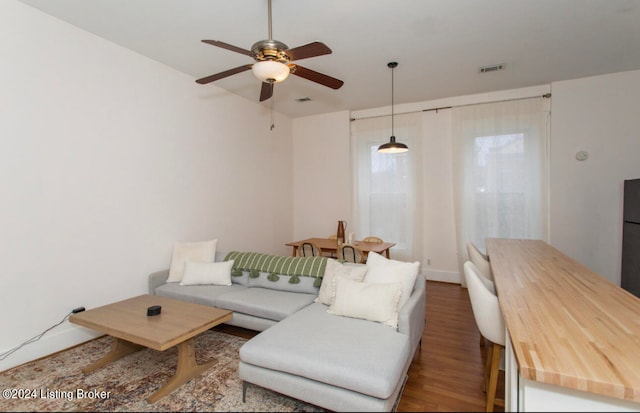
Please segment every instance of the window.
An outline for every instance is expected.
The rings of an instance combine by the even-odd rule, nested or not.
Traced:
[[[473,170],[472,174],[473,184],[470,188],[475,192],[475,215],[473,232],[488,237],[499,237],[524,238],[526,233],[523,218],[526,214],[525,203],[525,184],[524,133],[504,135],[474,137],[474,154],[472,166]],[[492,211],[501,211],[497,215]],[[477,238],[474,243],[478,244]]]
[[[377,152],[378,144],[373,144],[369,149],[371,166],[369,180],[369,208],[368,221],[366,225],[371,233],[385,240],[394,240],[397,244],[394,248],[406,250],[408,246],[408,228],[410,224],[409,213],[409,195],[411,190],[410,163],[409,153],[403,153],[391,155]]]
[[[483,249],[486,237],[547,239],[547,132],[548,104],[543,97],[460,107],[453,109],[453,126],[455,189],[456,229],[460,269],[466,259],[466,242],[471,241]]]
[[[399,141],[407,144],[410,148],[409,152],[397,154],[383,154],[377,152],[378,146],[388,141],[391,134],[391,122],[389,116],[357,120],[352,123],[352,150],[354,158],[354,188],[353,209],[356,237],[361,238],[371,235],[379,237],[386,241],[397,243],[393,248],[394,259],[414,260],[414,238],[417,233],[415,226],[417,209],[416,198],[419,191],[416,176],[416,145],[419,145],[420,113],[394,116],[395,132]]]
[[[437,267],[428,269],[437,277],[448,280],[448,273],[462,274],[462,265],[467,258],[466,241],[472,241],[483,250],[485,238],[491,237],[547,239],[547,146],[548,98],[535,98],[455,107],[440,114],[436,111],[400,114],[395,117],[395,134],[398,140],[409,145],[409,152],[394,155],[377,153],[377,147],[389,140],[391,125],[390,116],[361,119],[351,122],[351,146],[354,168],[353,172],[352,229],[359,238],[374,234],[397,245],[392,249],[394,258],[406,261],[420,261],[426,271],[433,256],[438,257]]]

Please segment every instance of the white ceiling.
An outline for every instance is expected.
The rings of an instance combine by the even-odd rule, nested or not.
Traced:
[[[399,63],[394,73],[395,104],[545,84],[556,81],[640,68],[640,0],[272,0],[273,37],[292,48],[319,40],[331,48],[334,53],[302,60],[303,66],[345,81],[342,89],[334,90],[296,76],[276,85],[274,93],[276,110],[291,117],[296,117],[343,110],[357,110],[386,106],[391,104],[391,71],[386,64],[392,60]],[[203,43],[202,39],[218,40],[248,50],[254,42],[268,38],[267,0],[20,0],[30,5],[108,40],[172,67],[197,79],[254,61],[250,57]],[[258,103],[260,82],[248,71],[198,87],[211,88],[216,85]],[[504,71],[479,74],[479,66],[505,63]],[[301,103],[295,99],[309,97],[311,101]],[[261,104],[270,106],[270,100]]]

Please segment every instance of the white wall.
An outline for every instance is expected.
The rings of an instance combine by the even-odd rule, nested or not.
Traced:
[[[194,79],[44,14],[17,1],[3,0],[0,4],[0,194],[0,260],[3,264],[0,293],[3,317],[0,321],[0,354],[51,327],[77,305],[89,308],[147,292],[147,274],[169,266],[172,244],[177,241],[194,241],[219,238],[219,250],[254,250],[273,253],[290,253],[284,245],[292,236],[292,120],[277,114],[276,128],[271,132],[269,109],[229,94],[213,85],[196,85]],[[1,370],[78,343],[91,335],[90,331],[67,322],[0,362]]]
[[[346,233],[350,232],[352,184],[351,180],[350,151],[349,112],[345,111],[293,119],[294,208],[293,231],[295,241],[311,237],[325,237],[337,231],[338,220],[347,220]]]
[[[638,117],[640,113],[640,71],[625,72],[552,83],[550,192],[550,212],[551,244],[594,271],[620,285],[620,261],[621,257],[623,180],[640,177],[640,138]],[[583,150],[589,153],[589,159],[581,162],[576,160],[575,153]]]
[[[428,279],[447,282],[459,282],[460,278],[458,266],[458,260],[455,224],[453,180],[452,126],[451,109],[438,110],[423,113],[423,130],[425,134],[423,145],[423,158],[424,208],[426,212],[424,216],[423,227],[423,247],[425,259],[421,266]]]

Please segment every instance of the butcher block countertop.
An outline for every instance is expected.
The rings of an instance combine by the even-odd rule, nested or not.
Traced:
[[[592,271],[541,240],[487,238],[486,246],[495,280],[498,297],[516,358],[520,376],[526,379],[631,401],[640,402],[640,299],[624,290],[602,276]]]

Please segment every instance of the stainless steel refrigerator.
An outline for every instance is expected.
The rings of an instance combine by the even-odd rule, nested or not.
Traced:
[[[635,295],[640,297],[640,179],[624,180],[623,233],[622,257],[621,274],[621,287]]]

